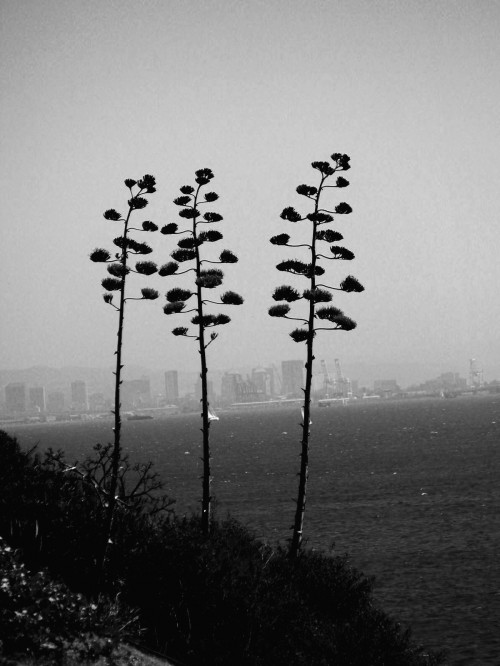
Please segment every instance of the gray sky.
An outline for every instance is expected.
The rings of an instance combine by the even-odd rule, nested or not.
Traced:
[[[483,369],[498,365],[500,208],[500,3],[486,0],[399,0],[219,1],[3,0],[0,5],[2,242],[0,247],[2,335],[0,367],[27,367],[34,364],[111,366],[115,342],[116,315],[101,299],[104,265],[90,263],[87,255],[96,246],[109,247],[120,226],[101,217],[106,208],[126,209],[127,192],[122,180],[152,173],[159,183],[143,218],[162,224],[179,220],[172,200],[197,168],[210,167],[215,173],[213,188],[222,197],[214,208],[224,215],[224,240],[208,249],[215,253],[226,247],[239,254],[240,263],[226,267],[224,287],[242,293],[246,305],[226,311],[233,319],[210,349],[209,365],[219,368],[258,365],[285,358],[301,358],[305,349],[287,337],[294,324],[267,316],[273,287],[291,281],[273,266],[283,258],[297,256],[290,250],[269,245],[270,235],[296,232],[297,227],[279,220],[280,211],[289,204],[307,212],[307,200],[294,193],[297,184],[317,182],[310,161],[327,159],[333,151],[351,155],[350,187],[331,195],[331,204],[347,200],[355,210],[335,225],[357,257],[353,262],[330,262],[328,284],[336,284],[351,272],[367,287],[363,294],[340,294],[336,303],[359,324],[355,331],[318,335],[316,357],[349,362],[434,362],[465,371],[468,357],[477,357]],[[129,303],[125,337],[125,362],[154,367],[195,369],[198,358],[193,341],[172,337],[170,330],[187,322],[183,315],[165,317],[161,302]],[[132,276],[129,295],[146,285],[165,290],[186,284],[182,279]],[[151,234],[141,239],[152,243],[158,263],[166,262],[174,247],[172,237]]]

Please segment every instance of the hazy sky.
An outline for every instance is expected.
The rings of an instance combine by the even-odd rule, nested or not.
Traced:
[[[213,187],[222,197],[214,208],[224,215],[223,241],[207,248],[217,254],[224,246],[238,253],[241,262],[226,267],[224,286],[245,296],[245,306],[225,310],[233,319],[210,348],[209,363],[214,368],[258,365],[286,358],[302,358],[305,349],[287,337],[294,323],[268,317],[273,287],[290,281],[274,264],[296,253],[269,245],[269,236],[298,229],[278,217],[286,205],[307,211],[307,200],[294,193],[297,184],[317,182],[310,161],[327,159],[333,151],[351,155],[350,188],[331,194],[331,204],[345,199],[355,210],[335,225],[356,255],[355,261],[328,263],[329,285],[353,273],[366,287],[364,294],[340,294],[336,303],[359,324],[355,331],[318,335],[315,357],[355,362],[432,362],[466,371],[468,358],[476,357],[485,370],[499,365],[500,287],[500,2],[485,0],[365,0],[253,1],[3,0],[0,4],[2,242],[0,246],[2,338],[0,368],[28,367],[36,364],[110,366],[113,360],[117,316],[101,299],[105,267],[87,259],[94,246],[109,247],[120,226],[101,217],[106,208],[126,209],[127,192],[122,180],[153,173],[159,186],[142,218],[164,223],[180,220],[172,200],[197,168],[210,167],[215,173]],[[171,328],[187,323],[185,316],[164,316],[162,300],[129,304],[125,332],[125,362],[160,368],[197,368],[195,342],[170,335]],[[132,276],[129,295],[147,285],[166,290],[186,283],[182,279]],[[151,234],[141,239],[152,243],[158,263],[168,261],[174,237]]]

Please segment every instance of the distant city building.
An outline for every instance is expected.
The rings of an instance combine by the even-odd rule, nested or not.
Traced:
[[[304,362],[300,360],[288,360],[286,361],[282,361],[282,393],[288,397],[300,397],[303,395],[304,379]]]
[[[29,394],[28,403],[30,412],[37,412],[42,413],[46,411],[46,396],[45,387],[33,387],[29,389],[28,396]]]
[[[14,414],[21,414],[26,412],[26,387],[24,383],[15,382],[13,383],[9,383],[5,388],[5,400],[6,412]]]
[[[178,372],[175,370],[165,371],[165,388],[166,404],[175,404],[179,401],[178,378]]]
[[[106,411],[106,401],[103,393],[97,392],[89,395],[88,402],[89,400],[89,407],[90,411],[97,412],[101,412]]]
[[[140,379],[130,380],[124,381],[122,385],[121,396],[122,407],[125,409],[132,409],[152,406],[150,382],[149,377],[144,377]]]
[[[88,400],[87,386],[85,381],[78,380],[71,383],[71,409],[75,411],[81,412],[88,411],[89,407]]]
[[[483,370],[479,368],[476,359],[470,359],[469,364],[469,386],[474,389],[480,388],[484,386]]]
[[[270,398],[275,395],[274,384],[274,372],[272,368],[266,368],[260,367],[252,370],[251,380],[258,400],[265,400]]]
[[[64,393],[59,391],[49,392],[47,398],[47,402],[46,406],[48,412],[55,413],[62,413],[65,409],[65,398]]]
[[[239,373],[229,373],[225,372],[221,379],[221,402],[224,404],[231,404],[240,401],[242,378]]]
[[[396,379],[381,379],[374,381],[374,393],[378,395],[385,396],[393,395],[401,392],[401,390],[397,383]]]

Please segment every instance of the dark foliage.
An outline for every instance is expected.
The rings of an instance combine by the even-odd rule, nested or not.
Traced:
[[[266,546],[235,521],[214,522],[208,538],[202,531],[199,518],[153,517],[147,500],[135,510],[117,511],[118,528],[115,534],[107,583],[110,593],[135,610],[143,631],[142,640],[150,647],[177,658],[187,666],[331,666],[432,666],[441,663],[439,657],[423,654],[396,622],[375,607],[371,594],[371,581],[350,566],[347,559],[303,551],[292,561],[286,551]],[[21,550],[27,568],[35,571],[48,564],[52,575],[60,575],[80,592],[87,593],[101,526],[99,514],[102,509],[94,488],[70,471],[64,472],[51,458],[43,460],[33,452],[23,452],[15,440],[0,431],[0,534]],[[50,580],[46,574],[32,574],[11,561],[7,575],[2,574],[3,613],[0,638],[13,654],[20,639],[32,641],[32,654],[37,654],[46,628],[57,648],[87,650],[85,656],[100,655],[135,615],[102,598],[94,607]],[[56,624],[67,635],[64,641],[53,630]],[[73,644],[74,631],[81,633],[82,642]]]
[[[79,664],[93,662],[102,657],[113,660],[121,655],[118,649],[119,641],[132,637],[137,638],[137,624],[135,615],[118,604],[101,598],[97,604],[85,599],[81,594],[73,593],[63,584],[54,582],[46,571],[30,572],[16,554],[0,536],[0,664],[16,663],[27,658],[40,665],[49,666],[62,663]]]
[[[328,229],[326,230],[321,230],[316,233],[316,240],[323,240],[329,243],[331,243],[342,240],[343,238],[342,234],[338,232],[333,230]]]
[[[171,234],[175,234],[176,233],[178,229],[178,225],[175,223],[170,223],[166,225],[165,225],[161,228],[160,232],[165,235]]]
[[[101,282],[101,286],[108,291],[119,291],[122,286],[122,280],[115,278],[110,277],[104,278]]]
[[[178,301],[176,302],[170,302],[166,304],[163,308],[163,312],[167,315],[175,314],[179,313],[183,311],[186,305],[183,301]]]
[[[331,292],[316,287],[314,290],[305,290],[303,293],[303,298],[307,300],[312,300],[316,303],[323,302],[329,302],[332,300],[332,296]]]
[[[151,221],[144,221],[142,224],[142,229],[145,231],[149,232],[153,232],[158,230],[158,226],[154,223]]]
[[[169,302],[185,301],[193,295],[192,291],[180,288],[173,288],[167,292],[166,297]]]
[[[268,315],[275,317],[282,317],[286,316],[289,312],[290,310],[290,306],[286,304],[279,304],[277,305],[271,306],[268,311]]]
[[[280,217],[285,220],[293,222],[297,222],[301,220],[302,219],[299,213],[292,207],[288,207],[284,209],[283,210]]]
[[[181,263],[195,259],[196,255],[194,249],[176,249],[171,253],[171,257],[177,262]]]
[[[198,240],[203,243],[204,242],[215,242],[223,238],[223,234],[216,230],[207,230],[209,231],[200,232],[198,236]]]
[[[290,302],[292,302],[300,299],[301,297],[298,291],[292,287],[287,285],[283,285],[276,288],[273,294],[273,299],[278,301],[283,300]]]
[[[364,291],[363,285],[353,276],[349,275],[341,282],[340,287],[343,291],[350,292],[360,292]]]
[[[101,248],[95,248],[90,255],[90,259],[95,262],[104,262],[108,261],[111,257],[110,253],[105,249]]]
[[[296,329],[289,334],[292,339],[296,342],[303,342],[308,340],[309,335],[307,330],[305,329]],[[315,333],[313,333],[314,337]]]
[[[244,300],[240,295],[232,291],[228,291],[221,295],[221,303],[228,305],[239,305],[243,304]]]
[[[347,260],[351,260],[355,258],[355,256],[353,252],[341,246],[330,246],[330,250],[334,256],[335,259]]]
[[[156,264],[151,261],[145,261],[143,262],[137,262],[135,265],[135,269],[138,273],[146,275],[151,275],[157,272],[158,269]]]
[[[176,273],[179,267],[178,263],[174,262],[167,262],[167,263],[161,266],[158,272],[159,275],[163,277],[166,276],[171,275]]]
[[[275,236],[271,237],[270,242],[275,245],[287,245],[290,239],[290,235],[282,233],[284,234],[279,234]]]
[[[234,253],[229,250],[225,249],[220,253],[219,260],[223,263],[234,263],[238,262],[238,258],[237,257]]]
[[[195,280],[196,284],[204,288],[214,288],[221,285],[223,280],[223,272],[219,269],[207,269],[205,270],[201,270],[199,277]]]
[[[103,215],[105,219],[115,221],[117,221],[121,219],[121,215],[116,210],[112,209],[107,209]]]
[[[146,287],[141,289],[142,298],[145,300],[156,300],[159,296],[159,292],[152,288]]]
[[[122,277],[130,272],[130,269],[120,263],[112,263],[107,266],[107,271],[113,276],[118,278]]]
[[[340,317],[344,316],[343,312],[338,308],[334,306],[326,306],[328,307],[323,307],[316,310],[316,317],[320,319],[329,321],[334,322]]]

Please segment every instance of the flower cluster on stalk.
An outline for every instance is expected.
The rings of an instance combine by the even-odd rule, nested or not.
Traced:
[[[332,301],[332,291],[360,292],[365,289],[356,278],[349,274],[337,287],[317,283],[317,278],[325,274],[325,268],[320,265],[320,260],[340,260],[349,261],[355,258],[353,252],[337,243],[343,240],[342,233],[325,227],[333,222],[336,215],[346,215],[352,212],[351,206],[345,202],[338,203],[332,211],[321,207],[320,198],[326,188],[343,188],[348,186],[349,182],[337,173],[350,169],[349,156],[341,153],[333,153],[330,161],[316,161],[310,165],[319,172],[320,179],[317,186],[302,184],[295,189],[298,194],[310,200],[313,206],[313,211],[303,215],[291,206],[284,208],[280,216],[283,220],[293,223],[307,222],[311,224],[311,240],[308,244],[292,245],[289,234],[281,233],[272,237],[269,241],[274,245],[293,247],[307,247],[309,256],[307,261],[295,258],[282,260],[276,267],[280,271],[304,277],[309,281],[309,287],[301,292],[289,285],[282,285],[276,288],[272,297],[280,303],[269,308],[268,312],[270,316],[300,321],[303,326],[292,331],[290,335],[295,342],[304,342],[315,336],[317,330],[353,330],[357,324],[337,308],[330,305],[323,305]],[[309,312],[312,317],[295,317],[289,316],[291,309],[289,304],[302,299],[310,304]],[[329,255],[321,247],[325,245],[329,245]],[[319,322],[332,325],[327,327],[317,326]],[[335,177],[335,182],[331,184],[331,177]]]
[[[222,250],[216,260],[210,260],[202,256],[202,246],[219,241],[224,237],[219,231],[207,227],[221,221],[223,217],[215,212],[202,210],[204,206],[218,200],[218,194],[212,191],[202,193],[202,189],[212,181],[214,175],[210,169],[200,169],[195,172],[195,186],[185,185],[180,188],[181,195],[173,201],[180,209],[178,214],[181,219],[190,222],[190,226],[180,229],[176,223],[169,223],[162,227],[161,233],[165,235],[181,235],[176,248],[171,254],[172,260],[161,266],[158,272],[160,276],[179,275],[192,272],[194,278],[192,287],[188,289],[176,288],[170,289],[166,294],[167,302],[163,309],[166,315],[182,313],[194,313],[191,319],[191,324],[201,329],[211,328],[229,323],[231,318],[224,313],[216,314],[205,313],[205,304],[232,305],[241,305],[244,299],[237,293],[230,291],[223,292],[216,301],[207,299],[204,294],[204,290],[212,290],[222,285],[224,275],[222,270],[211,265],[235,263],[239,260],[234,253],[227,249]],[[199,338],[201,333],[190,334],[188,327],[175,327],[172,332],[176,336]],[[196,302],[191,308],[186,309],[192,296]],[[214,331],[205,347],[218,336]],[[180,271],[180,264],[187,264],[188,268]]]
[[[158,230],[158,226],[150,220],[143,221],[140,228],[129,226],[132,212],[146,208],[148,201],[143,195],[155,193],[156,189],[155,177],[147,174],[139,180],[125,179],[125,185],[131,194],[128,200],[128,213],[124,216],[113,208],[104,212],[104,219],[111,221],[123,223],[122,233],[112,240],[118,251],[111,252],[103,248],[95,248],[90,255],[92,262],[108,264],[107,269],[109,276],[103,279],[101,283],[105,291],[102,299],[117,310],[121,308],[113,303],[114,292],[124,292],[126,276],[132,272],[150,276],[158,271],[157,265],[151,261],[138,261],[133,268],[129,264],[130,258],[135,255],[149,255],[153,250],[147,243],[137,241],[129,236],[130,231],[141,232],[154,232]],[[123,298],[123,302],[127,300],[156,300],[160,294],[154,289],[146,287],[141,290],[141,296],[134,298]]]

